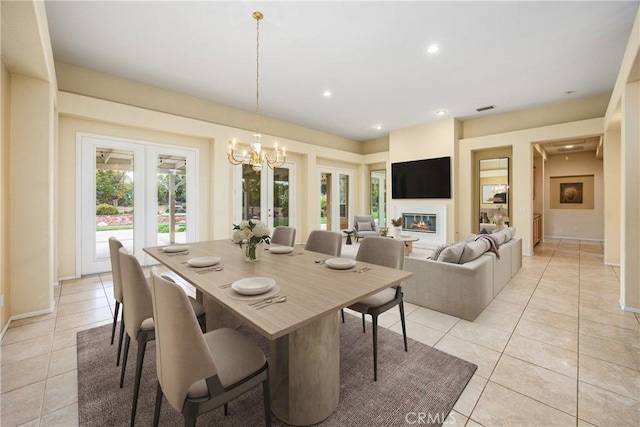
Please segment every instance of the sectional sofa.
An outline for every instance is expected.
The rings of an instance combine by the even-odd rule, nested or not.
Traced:
[[[476,236],[464,241],[448,245],[437,249],[437,260],[406,257],[403,269],[414,272],[414,276],[403,284],[404,300],[408,302],[467,320],[472,322],[485,309],[522,266],[522,239],[515,236],[515,228],[508,228],[490,235],[500,244],[497,250],[500,259],[491,249],[496,248],[489,244],[487,238]]]

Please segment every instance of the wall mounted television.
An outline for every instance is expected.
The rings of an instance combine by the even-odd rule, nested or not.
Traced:
[[[440,158],[435,158],[404,162],[392,163],[391,167],[392,189],[392,199],[436,199],[451,198],[451,157],[442,157]]]

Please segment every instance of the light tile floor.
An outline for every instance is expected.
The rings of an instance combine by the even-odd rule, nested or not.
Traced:
[[[600,243],[570,240],[554,240],[538,244],[535,257],[523,257],[523,267],[490,305],[473,323],[410,304],[406,304],[408,334],[411,338],[477,364],[478,369],[455,406],[446,424],[460,426],[637,426],[640,420],[640,316],[619,310],[619,269],[603,266],[603,249]],[[1,426],[72,426],[78,423],[76,352],[76,333],[81,330],[111,323],[113,304],[111,274],[102,274],[63,283],[55,292],[56,308],[54,313],[12,322],[2,341],[0,349]],[[394,309],[380,317],[380,325],[400,334],[399,315]]]

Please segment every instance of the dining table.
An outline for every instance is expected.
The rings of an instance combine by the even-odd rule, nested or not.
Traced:
[[[162,246],[144,248],[145,252],[196,288],[198,297],[214,301],[217,311],[227,312],[222,316],[218,313],[206,313],[221,321],[207,322],[208,329],[227,326],[229,316],[237,318],[270,341],[269,360],[270,368],[271,408],[277,418],[290,425],[311,425],[321,422],[332,414],[338,406],[340,386],[339,314],[341,309],[387,288],[400,285],[414,273],[357,261],[353,267],[346,269],[334,269],[327,266],[328,255],[305,250],[303,245],[297,245],[289,250],[276,252],[273,245],[260,245],[258,260],[251,262],[245,261],[245,251],[228,239],[188,243],[170,253]],[[239,280],[269,278],[276,282],[273,288],[259,295],[241,295],[233,289]],[[213,266],[197,267],[193,260],[202,260],[208,257],[220,258]]]

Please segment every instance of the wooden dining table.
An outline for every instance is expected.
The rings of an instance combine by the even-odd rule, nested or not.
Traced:
[[[399,285],[414,273],[357,261],[355,268],[344,270],[331,269],[323,261],[330,257],[324,254],[304,250],[303,245],[296,245],[291,253],[278,254],[259,248],[258,261],[246,262],[243,249],[228,239],[202,242],[188,243],[188,251],[169,253],[158,247],[148,247],[143,250],[196,288],[198,295],[215,301],[218,308],[229,312],[270,340],[271,407],[274,413],[283,422],[294,425],[313,425],[329,417],[337,408],[340,388],[339,367],[339,310],[389,287]],[[275,280],[277,288],[264,295],[244,296],[238,294],[229,286],[235,281],[253,277],[267,277]],[[193,267],[187,261],[193,257],[220,257],[221,270]],[[287,299],[281,303],[273,302],[267,305],[253,303],[276,292]],[[370,268],[361,273],[361,268]],[[212,327],[227,326],[220,324]]]

